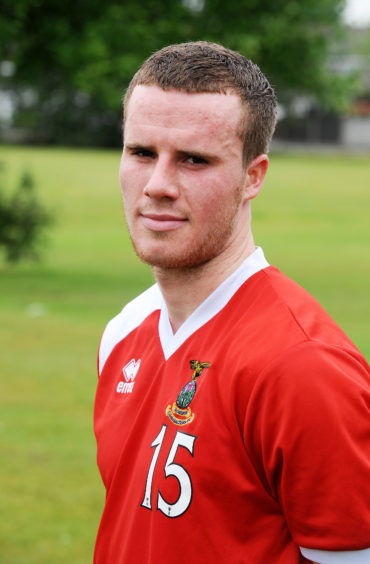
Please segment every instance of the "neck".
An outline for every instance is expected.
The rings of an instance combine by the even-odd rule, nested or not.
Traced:
[[[252,234],[250,233],[243,247],[236,252],[225,252],[206,263],[197,267],[182,269],[166,269],[158,267],[153,268],[154,277],[159,285],[168,309],[169,318],[174,334],[196,308],[229,276],[233,273],[248,256],[254,252],[255,247]]]

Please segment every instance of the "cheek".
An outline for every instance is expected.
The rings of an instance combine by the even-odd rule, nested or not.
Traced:
[[[119,174],[119,180],[124,201],[133,200],[140,194],[145,184],[144,175],[139,172],[136,167],[131,165],[127,163],[121,163]]]
[[[240,194],[241,178],[230,170],[228,174],[223,172],[204,179],[200,184],[196,197],[194,196],[194,200],[196,203],[196,209],[208,216],[219,215],[237,199],[236,195]]]
[[[119,183],[121,187],[122,190],[123,188],[124,173],[124,169],[122,165],[121,165],[119,169],[118,180],[119,178]]]
[[[227,202],[225,202],[223,194],[216,191],[209,193],[207,197],[195,198],[191,204],[191,224],[196,233],[208,233],[212,231],[218,223],[222,220]]]
[[[121,193],[126,220],[129,222],[133,210],[135,206],[135,202],[137,198],[137,191],[132,177],[124,167],[120,167],[119,180],[121,189]]]

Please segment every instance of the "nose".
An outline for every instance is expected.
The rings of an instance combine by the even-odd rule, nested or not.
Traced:
[[[166,198],[173,199],[177,199],[179,195],[179,192],[174,165],[164,160],[158,158],[154,164],[144,189],[144,194],[150,198],[155,199],[161,199]]]

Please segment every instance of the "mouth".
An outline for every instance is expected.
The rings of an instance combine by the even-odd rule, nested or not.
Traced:
[[[171,231],[177,229],[181,227],[187,222],[186,218],[172,214],[164,213],[160,214],[156,213],[140,213],[141,223],[148,229],[152,231]]]

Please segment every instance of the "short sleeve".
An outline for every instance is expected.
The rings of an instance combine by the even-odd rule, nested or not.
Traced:
[[[253,458],[262,481],[270,494],[276,498],[283,512],[292,536],[297,545],[322,550],[358,550],[370,547],[370,379],[367,363],[361,356],[345,350],[308,341],[292,348],[265,368],[256,383],[251,398],[245,429],[245,439],[252,447]]]

